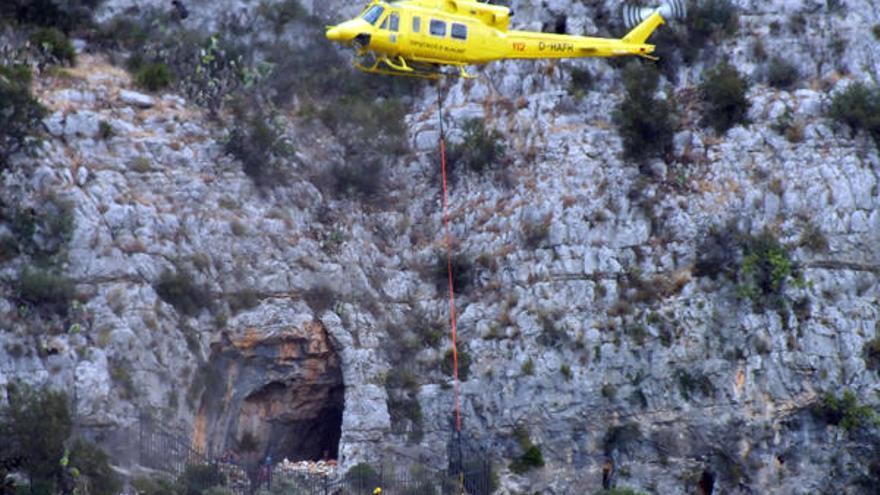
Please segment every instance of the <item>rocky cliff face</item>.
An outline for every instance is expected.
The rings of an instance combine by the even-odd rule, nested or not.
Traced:
[[[406,120],[412,152],[388,157],[384,170],[389,186],[381,200],[367,203],[330,194],[315,181],[316,172],[342,160],[343,144],[324,127],[290,112],[288,136],[297,151],[288,184],[258,189],[221,145],[228,132],[175,93],[146,96],[131,92],[130,77],[99,54],[81,54],[77,67],[37,79],[35,93],[48,109],[46,141],[34,157],[21,156],[3,175],[2,202],[46,220],[69,210],[74,220],[62,271],[75,282],[75,304],[62,314],[26,305],[15,283],[31,260],[26,252],[3,262],[0,298],[0,381],[48,382],[72,392],[80,425],[106,432],[129,426],[147,412],[189,433],[194,444],[216,454],[228,449],[299,459],[336,456],[346,468],[362,461],[396,458],[444,466],[451,441],[452,381],[446,369],[446,287],[433,281],[433,264],[444,247],[438,193],[436,91],[440,91],[453,142],[468,118],[480,118],[502,133],[510,164],[486,175],[459,171],[449,197],[456,250],[470,274],[458,297],[460,345],[470,362],[462,384],[465,450],[500,461],[503,492],[592,493],[606,483],[663,493],[872,493],[880,461],[876,427],[847,430],[817,413],[824,393],[851,390],[859,402],[877,407],[880,383],[863,350],[877,336],[880,257],[880,154],[868,135],[852,135],[824,115],[832,95],[855,81],[877,82],[877,10],[871,2],[742,2],[738,36],[708,43],[690,64],[671,65],[656,96],[677,101],[679,124],[671,156],[640,167],[621,158],[624,147],[610,116],[623,96],[618,68],[607,61],[501,63],[479,70],[479,79],[420,85]],[[751,78],[749,121],[720,135],[701,126],[695,87],[705,68],[726,58]],[[616,3],[561,0],[536,5],[513,1],[520,27],[604,32],[616,21]],[[759,252],[783,253],[790,263],[779,302],[744,295],[727,270]],[[767,86],[757,42],[764,53],[789,58],[801,76],[790,91]],[[522,455],[522,436],[540,447],[547,466],[518,475],[506,463]],[[313,13],[339,18],[357,9],[334,2],[304,4]],[[570,91],[572,68],[589,71],[593,84],[582,96]],[[212,2],[192,2],[192,22],[210,27]],[[129,3],[114,0],[101,7],[103,19],[128,11]],[[256,6],[233,1],[227,11],[248,15]],[[782,121],[798,125],[799,140],[779,131]],[[750,248],[765,234],[777,242],[765,251]]]

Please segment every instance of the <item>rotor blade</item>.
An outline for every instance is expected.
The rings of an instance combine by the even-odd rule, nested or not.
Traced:
[[[646,19],[657,10],[666,20],[676,19],[680,20],[686,18],[687,11],[685,0],[664,0],[661,4],[651,7],[647,7],[630,4],[624,4],[622,12],[624,22],[627,28],[631,29]]]

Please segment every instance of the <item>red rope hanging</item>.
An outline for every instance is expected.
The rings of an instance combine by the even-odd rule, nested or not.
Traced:
[[[438,87],[438,105],[440,128],[440,148],[441,162],[443,219],[447,252],[448,289],[450,312],[451,339],[452,343],[453,367],[456,433],[461,433],[460,386],[458,371],[457,332],[457,326],[452,260],[452,239],[449,227],[448,199],[446,155],[446,149],[442,117],[442,103],[439,84]]]

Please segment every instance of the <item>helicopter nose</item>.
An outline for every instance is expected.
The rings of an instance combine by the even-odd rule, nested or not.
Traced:
[[[344,41],[344,31],[340,27],[336,26],[337,27],[331,27],[327,29],[326,34],[327,39],[332,40],[330,41],[340,42]]]

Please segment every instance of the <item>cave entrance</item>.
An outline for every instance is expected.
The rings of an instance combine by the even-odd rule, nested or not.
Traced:
[[[218,427],[225,429],[222,451],[230,453],[243,464],[252,467],[265,463],[268,455],[274,464],[286,458],[291,461],[313,461],[338,459],[344,406],[344,388],[341,360],[323,326],[317,323],[265,334],[252,331],[229,337],[212,357],[212,364],[225,370],[228,383],[211,394],[212,399],[229,412],[228,420],[219,422]]]
[[[286,458],[291,461],[312,461],[337,459],[338,454],[344,403],[344,388],[342,384],[341,370],[337,369],[337,380],[330,380],[319,383],[293,383],[271,382],[248,397],[242,407],[239,422],[237,443],[240,451],[258,452],[263,460],[267,454],[276,462]]]

